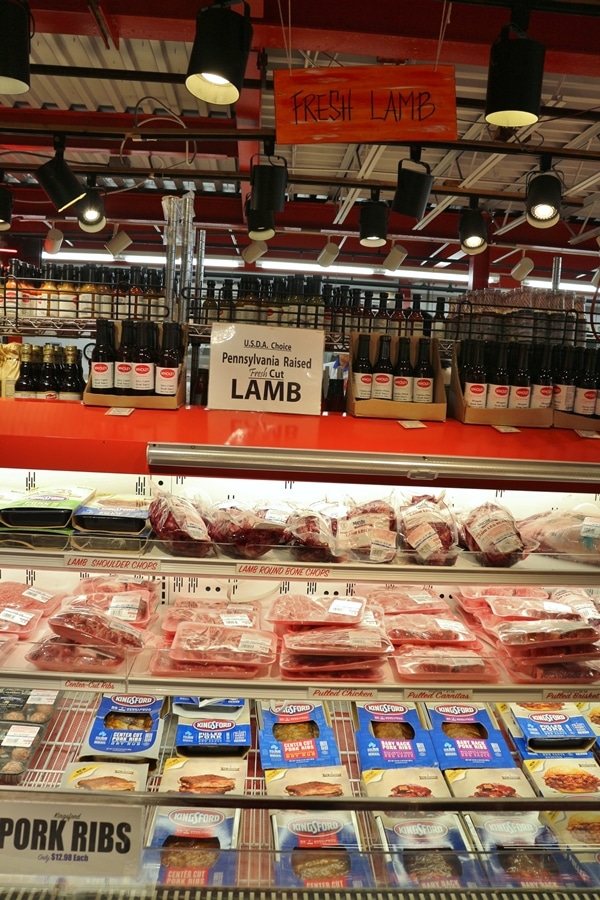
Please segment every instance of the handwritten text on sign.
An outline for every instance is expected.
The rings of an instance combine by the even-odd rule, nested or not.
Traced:
[[[360,67],[274,71],[276,124],[276,134],[278,143],[347,142],[363,142],[367,135],[378,141],[416,141],[430,139],[457,140],[455,70],[450,66],[394,66]]]

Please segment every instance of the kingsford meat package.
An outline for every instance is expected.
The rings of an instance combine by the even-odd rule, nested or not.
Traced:
[[[243,703],[241,707],[237,705],[228,706],[226,699],[217,704],[199,708],[197,714],[178,714],[175,743],[176,751],[180,756],[187,756],[213,752],[225,753],[230,752],[240,755],[245,755],[252,745],[249,702],[236,700],[235,704]],[[174,709],[181,709],[182,705],[179,701],[192,698],[175,698]]]
[[[161,715],[165,700],[150,695],[118,694],[104,696],[84,740],[80,754],[80,759],[99,758],[117,758],[131,760],[146,760],[152,763],[158,759],[164,723]]]
[[[477,703],[444,703],[426,702],[425,706],[431,725],[431,736],[441,769],[475,767],[473,768],[512,767],[516,765],[506,742],[485,704]]]
[[[200,887],[204,886],[231,887],[236,886],[237,862],[235,850],[237,846],[241,811],[237,809],[229,809],[194,807],[162,806],[156,809],[151,825],[148,849],[144,851],[144,875],[149,877],[149,882],[176,887]]]
[[[558,702],[523,702],[499,703],[497,707],[502,717],[519,753],[522,758],[535,758],[538,754],[557,753],[566,754],[590,751],[597,739],[593,729],[574,703]]]
[[[584,884],[588,885],[597,886],[600,878],[600,813],[592,810],[566,811],[555,810],[543,814],[543,818],[547,821],[560,844],[570,849],[569,859]]]
[[[258,739],[261,762],[264,769],[310,766],[337,765],[341,762],[339,752],[326,708],[323,703],[298,701],[272,701],[257,701],[257,714],[259,726]]]
[[[586,796],[596,799],[600,799],[600,767],[594,758],[587,758],[558,757],[549,759],[528,759],[523,761],[523,766],[537,789],[539,794],[550,797],[576,797]]]
[[[403,766],[440,766],[429,733],[422,723],[415,703],[397,703],[389,701],[371,701],[354,704],[355,720],[357,725],[356,740],[361,770],[378,769]]]

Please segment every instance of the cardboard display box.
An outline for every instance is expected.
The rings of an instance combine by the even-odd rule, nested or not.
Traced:
[[[448,402],[448,410],[451,417],[467,424],[490,425],[507,425],[521,428],[526,427],[549,428],[553,423],[553,408],[545,409],[479,409],[468,407],[465,403],[458,373],[458,346],[455,342],[453,355],[451,381]]]
[[[600,419],[582,415],[555,410],[554,413],[553,423],[554,427],[567,429],[587,431],[600,431]]]
[[[350,358],[346,407],[348,413],[356,417],[383,418],[414,420],[444,421],[446,417],[446,396],[439,352],[439,343],[437,339],[431,339],[431,361],[434,371],[434,391],[432,403],[404,403],[385,400],[355,400],[352,383],[352,363],[358,344],[359,333],[351,333],[350,338]],[[372,363],[376,361],[380,334],[371,334],[370,339],[370,355]],[[411,342],[411,365],[416,364],[418,349],[418,337],[412,337]],[[394,363],[397,356],[399,337],[391,336],[391,358]]]

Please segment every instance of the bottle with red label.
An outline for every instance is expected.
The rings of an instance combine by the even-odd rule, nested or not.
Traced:
[[[564,351],[564,356],[561,368],[554,373],[553,398],[552,404],[554,409],[565,412],[573,412],[575,392],[574,360],[575,348],[568,345]]]
[[[133,396],[154,395],[156,353],[154,336],[156,329],[156,323],[144,321],[135,321],[135,346],[131,387]]]
[[[387,308],[388,300],[388,292],[380,292],[378,300],[378,308],[372,321],[372,332],[383,334],[388,333],[389,317]]]
[[[372,308],[373,292],[366,290],[364,293],[364,300],[360,323],[360,329],[362,332],[369,333],[373,330],[372,324],[374,319]]]
[[[508,345],[504,342],[496,344],[495,361],[491,367],[488,380],[488,387],[486,403],[486,407],[490,409],[504,409],[508,407],[509,393],[509,378],[507,365]]]
[[[530,348],[529,344],[521,343],[518,346],[518,350],[515,369],[510,377],[508,409],[528,409],[530,405],[531,391],[531,379],[529,367],[529,360]]]
[[[466,406],[474,408],[486,408],[488,387],[487,380],[487,375],[484,364],[484,345],[483,341],[474,341],[470,364],[465,374],[464,399]]]
[[[394,371],[392,400],[396,402],[413,402],[414,371],[410,359],[410,338],[406,337],[399,338],[398,353],[398,357]]]
[[[597,394],[596,359],[596,352],[595,348],[587,348],[584,350],[582,367],[576,381],[575,393],[573,413],[586,416],[593,416],[596,408]]]
[[[390,355],[391,339],[390,335],[381,335],[379,342],[378,356],[373,369],[371,399],[386,400],[391,400],[393,393],[393,376],[394,368],[392,364]]]
[[[357,352],[352,367],[352,380],[353,392],[355,400],[363,400],[371,398],[373,375],[373,367],[370,360],[370,337],[367,333],[359,335]]]
[[[424,318],[421,309],[421,295],[416,294],[413,296],[412,307],[407,322],[407,335],[412,336],[419,337],[423,335],[424,331]]]
[[[135,351],[135,325],[134,321],[130,319],[125,319],[122,324],[120,347],[116,354],[114,381],[114,393],[120,395],[130,395],[132,392],[132,382]]]
[[[404,315],[403,308],[404,297],[402,293],[399,292],[395,294],[395,305],[390,317],[389,332],[393,335],[402,336],[406,334],[406,319]]]
[[[112,393],[114,388],[114,368],[115,364],[114,329],[112,321],[105,319],[97,319],[96,324],[96,342],[91,356],[90,377],[90,383],[89,390],[94,393]]]
[[[155,374],[155,394],[163,396],[175,396],[177,392],[179,376],[181,365],[181,328],[179,323],[173,322],[163,323],[161,350],[157,360]]]
[[[431,344],[430,339],[424,338],[420,338],[418,346],[418,355],[414,373],[413,392],[413,401],[417,403],[429,403],[433,402],[434,375],[434,370],[430,360],[430,348]]]
[[[541,346],[541,351],[537,363],[533,368],[530,408],[535,409],[549,408],[552,404],[553,390],[553,378],[551,368],[551,359],[552,349],[551,344],[547,343]]]

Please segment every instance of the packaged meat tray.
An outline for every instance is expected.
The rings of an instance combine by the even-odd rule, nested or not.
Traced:
[[[64,592],[60,592],[31,587],[25,584],[10,581],[0,582],[0,609],[6,607],[31,612],[41,611],[43,617],[48,616],[59,608],[65,596]]]
[[[43,730],[42,726],[29,723],[7,721],[7,722],[0,721],[0,784],[14,784],[19,782],[25,773],[40,742]]]
[[[585,623],[562,620],[504,621],[488,630],[489,634],[507,648],[544,644],[545,647],[565,645],[588,644],[600,640],[600,631],[594,627]],[[485,627],[485,618],[483,622]]]
[[[123,664],[126,658],[126,651],[120,648],[98,647],[86,646],[55,635],[47,634],[38,642],[34,643],[24,658],[40,670],[53,672],[103,674],[116,672]]]
[[[459,650],[454,647],[446,647],[442,646],[432,647],[406,645],[397,649],[393,658],[396,669],[402,679],[442,682],[446,680],[453,682],[496,682],[501,680],[501,669],[492,658],[470,649]]]
[[[413,644],[424,644],[429,646],[454,644],[464,647],[469,646],[473,647],[479,644],[476,637],[463,622],[452,616],[438,617],[432,614],[401,614],[387,616],[385,620],[385,628],[388,636],[395,645],[408,643]]]
[[[205,510],[204,517],[206,519],[210,538],[224,555],[242,559],[257,559],[284,542],[286,515],[281,517],[276,509],[265,508],[259,509],[244,509],[232,504],[222,504]]]
[[[329,670],[319,670],[317,666],[309,673],[302,673],[297,670],[290,670],[280,667],[280,674],[283,680],[290,681],[321,681],[325,680],[334,682],[373,683],[384,681],[388,670],[385,663],[378,663],[373,665],[356,668],[333,671]]]
[[[110,494],[96,493],[90,500],[76,508],[73,514],[73,525],[81,531],[131,535],[139,535],[148,526],[148,513],[150,498],[143,497],[133,494]]]
[[[440,613],[450,615],[451,611],[449,604],[432,590],[421,585],[405,585],[397,588],[377,588],[368,592],[367,597],[368,601],[374,603],[383,609],[385,615],[397,615],[407,613],[428,613]]]
[[[314,563],[329,563],[344,562],[345,554],[339,550],[337,538],[337,518],[318,512],[311,512],[304,514],[295,514],[290,517],[286,526],[285,535],[285,543],[288,548],[293,559],[303,562]]]
[[[509,653],[505,653],[502,657],[505,667],[510,667],[511,661],[516,660],[520,664],[530,665],[588,661],[600,659],[600,644],[553,645],[549,646],[542,644],[522,647],[518,646],[511,647]]]
[[[322,798],[349,797],[353,796],[352,786],[345,766],[337,765],[319,767],[270,769],[265,771],[265,782],[267,796],[278,797],[318,797]]]
[[[346,515],[338,519],[338,545],[352,557],[364,562],[379,563],[391,562],[395,558],[397,550],[397,518],[393,507],[386,500],[375,500],[349,509]]]
[[[350,652],[357,652],[364,656],[379,656],[393,652],[393,645],[382,628],[356,625],[342,628],[330,627],[319,627],[299,632],[286,632],[282,637],[284,650],[296,653],[331,656],[332,655],[344,655]]]
[[[256,710],[258,725],[258,741],[261,763],[264,770],[271,769],[340,765],[341,761],[327,706],[317,701],[276,701],[257,701]]]
[[[209,535],[207,526],[200,512],[189,499],[165,493],[154,499],[149,508],[149,518],[157,537],[169,553],[176,556],[203,558],[216,555],[215,547]]]
[[[201,623],[181,622],[178,626],[170,653],[172,658],[179,662],[193,662],[232,663],[267,666],[276,659],[277,639],[273,633],[251,629],[208,625]]]
[[[454,517],[445,503],[443,497],[423,496],[413,498],[410,503],[400,508],[398,526],[400,547],[407,553],[410,562],[423,565],[442,566],[454,566],[459,553],[457,524]]]
[[[70,790],[98,792],[114,791],[127,793],[146,790],[149,765],[145,763],[128,764],[123,762],[100,761],[91,763],[76,762],[67,765],[63,774],[60,790]]]
[[[186,678],[196,678],[201,679],[205,678],[236,679],[250,680],[258,675],[260,671],[260,666],[204,662],[178,662],[171,657],[169,649],[159,649],[152,655],[149,665],[150,674],[161,677]]]
[[[109,617],[139,628],[146,628],[154,622],[157,617],[154,611],[156,603],[148,591],[139,590],[137,591],[125,591],[114,594],[106,593],[98,593],[71,595],[65,601],[70,609],[97,609]]]
[[[260,611],[258,605],[249,603],[237,604],[233,601],[221,600],[211,601],[204,599],[196,605],[175,605],[167,610],[161,624],[161,631],[172,640],[181,622],[187,622],[220,626],[258,629],[260,624]]]
[[[126,575],[116,576],[99,575],[82,579],[77,586],[77,592],[85,594],[115,594],[130,591],[147,591],[156,603],[158,599],[158,592],[160,588],[161,582],[152,578],[144,579]]]
[[[53,716],[61,696],[61,692],[56,690],[36,689],[7,689],[0,690],[0,720],[40,725],[46,725]]]
[[[517,619],[544,619],[548,620],[557,619],[563,619],[573,621],[590,621],[584,613],[585,608],[581,603],[578,608],[566,603],[562,603],[549,599],[515,598],[504,598],[488,599],[488,605],[491,612],[496,618]],[[598,612],[592,603],[588,601],[587,608],[591,614],[595,614],[599,620]]]
[[[296,654],[282,649],[279,659],[280,668],[287,670],[288,672],[306,676],[317,667],[321,672],[334,674],[340,670],[340,657],[336,655],[329,657],[322,655]],[[349,672],[373,667],[377,668],[381,665],[380,661],[370,656],[351,655],[352,657],[344,661],[344,668]]]
[[[538,543],[538,552],[581,563],[596,565],[600,564],[600,508],[589,505],[587,509],[562,512],[551,510],[519,521],[519,528],[523,537]]]
[[[5,606],[0,609],[0,635],[15,635],[18,640],[29,640],[35,635],[42,617],[42,610],[33,611]]]
[[[19,528],[66,528],[70,523],[73,511],[81,504],[91,497],[93,491],[87,488],[77,487],[70,488],[38,488],[23,493],[18,498],[0,503],[0,520],[7,526]]]
[[[90,610],[76,607],[66,609],[48,618],[48,624],[52,631],[59,637],[79,643],[95,646],[107,646],[131,653],[143,649],[149,642],[152,636],[138,629],[121,622],[96,610]]]
[[[523,761],[524,770],[528,774],[539,794],[546,797],[585,796],[600,798],[600,765],[592,758],[575,759],[568,757],[563,759],[559,758],[548,759],[527,759]]]
[[[268,621],[279,624],[313,624],[317,625],[356,624],[362,620],[366,604],[366,598],[359,596],[346,597],[327,595],[281,594],[273,602],[266,616]]]
[[[461,521],[467,548],[474,553],[475,560],[484,567],[511,567],[526,557],[528,551],[513,517],[505,508],[495,503],[487,502],[471,510]]]
[[[247,770],[247,760],[228,757],[193,758],[185,759],[174,757],[165,760],[159,787],[160,792],[174,792],[208,796],[213,795],[244,795]]]
[[[493,768],[482,771],[477,769],[452,769],[446,770],[445,775],[453,796],[461,798],[471,797],[476,798],[504,799],[516,797],[529,798],[535,797],[535,792],[525,774],[519,769],[515,767]]]
[[[10,654],[16,645],[17,645],[18,639],[16,635],[9,634],[0,635],[0,663],[2,663]]]
[[[551,684],[580,684],[595,683],[600,681],[600,665],[592,661],[575,662],[563,661],[556,663],[541,663],[531,664],[513,657],[510,662],[510,672],[511,680],[518,684],[541,683],[547,682]]]

